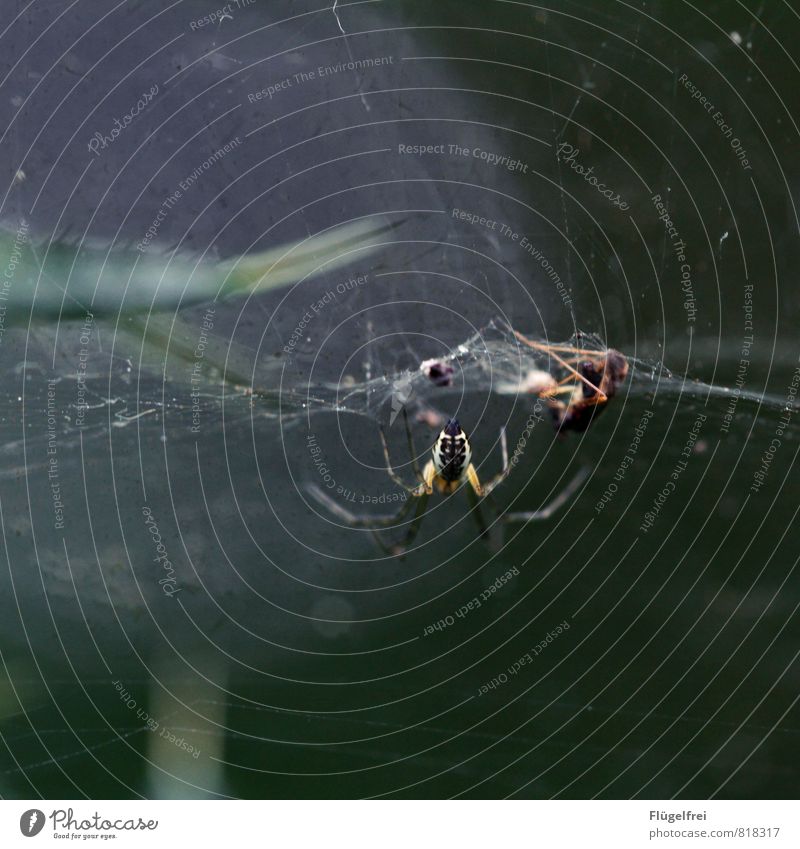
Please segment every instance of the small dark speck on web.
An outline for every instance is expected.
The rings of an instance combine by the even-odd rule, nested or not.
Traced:
[[[443,387],[449,387],[452,383],[452,379],[454,372],[452,365],[436,360],[426,360],[420,365],[420,369],[436,386]]]

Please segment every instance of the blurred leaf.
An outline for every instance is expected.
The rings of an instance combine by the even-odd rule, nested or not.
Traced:
[[[383,235],[397,226],[377,217],[371,217],[326,230],[290,245],[283,245],[257,253],[220,261],[200,260],[155,246],[142,252],[135,247],[113,248],[95,243],[47,242],[31,237],[24,222],[16,232],[0,229],[0,307],[5,307],[5,324],[28,323],[33,309],[35,318],[81,317],[90,312],[96,316],[157,310],[165,311],[222,298],[266,291],[287,286],[324,271],[329,272],[351,262],[354,251],[370,252],[376,250]]]

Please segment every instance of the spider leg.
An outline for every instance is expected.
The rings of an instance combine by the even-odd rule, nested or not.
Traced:
[[[478,497],[486,497],[509,475],[512,468],[509,463],[505,426],[500,431],[500,439],[502,458],[502,464],[501,471],[496,475],[486,484],[481,483],[476,470],[472,464],[468,467],[467,475],[471,488]]]
[[[500,525],[488,526],[485,520],[481,505],[482,503],[477,494],[471,486],[467,490],[467,494],[471,510],[471,514],[474,518],[480,532],[480,537],[489,547],[493,551],[499,550],[500,546],[500,539],[495,532]],[[490,496],[486,496],[485,500],[490,506],[495,514],[497,513],[496,507]]]
[[[407,549],[412,544],[418,533],[426,512],[429,497],[429,493],[424,492],[413,502],[407,502],[416,504],[416,509],[414,517],[402,542],[394,546],[390,549],[391,553],[400,556],[402,559]]]
[[[558,495],[544,507],[536,511],[508,513],[501,519],[505,522],[524,522],[548,519],[568,501],[575,493],[587,477],[589,471],[588,467],[582,467],[576,475]]]
[[[482,513],[480,509],[480,500],[473,487],[470,487],[466,489],[470,507],[470,509],[479,527],[481,537],[483,538],[488,534],[488,529]]]
[[[572,354],[576,359],[582,356],[597,357],[602,357],[604,352],[597,349],[585,349],[567,345],[559,345],[555,344],[534,342],[517,331],[513,331],[516,337],[527,345],[536,349],[546,351],[555,351]]]
[[[306,489],[314,499],[330,513],[350,527],[371,529],[380,528],[388,528],[403,520],[415,503],[414,499],[408,498],[398,512],[391,516],[379,516],[357,515],[346,509],[316,485],[311,485]]]
[[[424,480],[418,464],[412,433],[405,406],[403,406],[402,411],[406,433],[409,453],[411,458],[412,468],[416,478],[420,481]]]
[[[534,342],[528,339],[518,331],[514,331],[514,334],[517,339],[533,349],[545,351],[563,367],[567,369],[572,375],[589,387],[598,395],[599,400],[603,401],[607,400],[606,394],[585,377],[556,352],[556,350],[563,350],[565,346],[553,346]],[[580,349],[567,349],[573,352]]]
[[[550,355],[565,368],[570,372],[579,380],[587,386],[591,388],[596,394],[598,401],[603,402],[607,401],[607,396],[600,388],[596,386],[565,360],[551,350]]]
[[[375,541],[385,554],[393,556],[402,555],[417,535],[427,507],[428,494],[423,492],[418,498],[408,498],[398,512],[391,516],[360,516],[352,513],[343,507],[315,484],[307,488],[314,499],[349,527],[370,530]],[[414,517],[401,544],[388,544],[381,538],[380,533],[403,522],[413,506],[416,508]]]
[[[422,485],[421,483],[422,491],[417,495],[425,494],[430,495],[433,491],[433,483],[436,473],[433,461],[428,461],[425,466],[422,475]]]
[[[405,483],[394,470],[391,463],[388,444],[383,426],[380,426],[379,430],[386,466],[386,470],[391,479],[400,487],[413,496],[421,496],[423,493],[430,494],[430,488],[423,482],[415,486],[411,486]],[[407,432],[411,445],[411,435],[410,428]],[[415,462],[415,472],[417,471]],[[412,457],[416,456],[412,453]]]

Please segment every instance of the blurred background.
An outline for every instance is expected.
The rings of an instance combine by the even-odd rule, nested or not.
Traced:
[[[0,427],[0,794],[7,798],[431,797],[782,798],[797,793],[800,685],[797,557],[798,297],[798,7],[796,3],[573,2],[364,0],[331,3],[279,0],[92,2],[13,2],[4,19],[0,103]],[[390,552],[408,524],[372,536],[310,496],[321,487],[339,508],[374,517],[391,516],[405,493],[386,475],[378,428],[385,425],[397,474],[414,481],[401,410],[407,411],[421,463],[446,418],[459,417],[483,480],[500,470],[499,428],[522,459],[494,496],[498,514],[542,508],[585,466],[590,474],[567,504],[545,521],[493,527],[494,545],[481,538],[465,493],[433,498],[419,535],[404,556]],[[588,432],[558,434],[521,383],[538,360],[507,331],[510,326],[537,340],[608,344],[629,357],[631,375]],[[454,364],[452,386],[437,387],[418,371],[429,357]]]

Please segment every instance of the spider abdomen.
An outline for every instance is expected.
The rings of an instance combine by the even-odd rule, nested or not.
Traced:
[[[471,449],[467,435],[456,420],[450,420],[440,434],[433,448],[433,461],[437,477],[449,483],[459,482],[463,480],[471,461]]]

